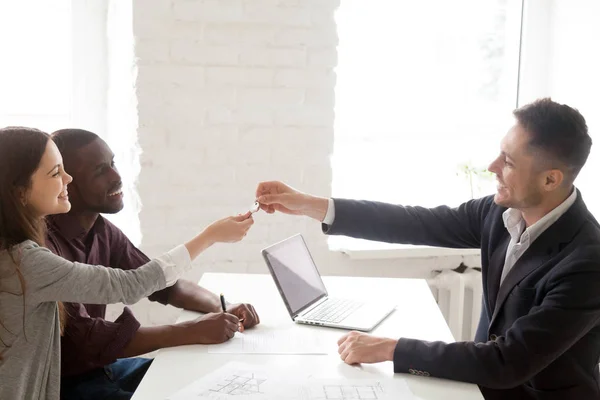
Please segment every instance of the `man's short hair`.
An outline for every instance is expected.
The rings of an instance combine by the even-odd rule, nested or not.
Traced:
[[[543,98],[512,111],[518,122],[528,133],[530,137],[529,146],[535,154],[540,154],[541,158],[551,164],[546,167],[561,169],[565,174],[566,181],[572,183],[586,162],[590,152],[592,141],[588,133],[588,129],[585,119],[579,111],[566,105],[557,103],[548,98]]]
[[[51,135],[52,140],[54,141],[64,159],[71,159],[75,152],[79,149],[99,138],[99,136],[92,132],[81,129],[69,128],[71,129],[63,129],[55,131]]]

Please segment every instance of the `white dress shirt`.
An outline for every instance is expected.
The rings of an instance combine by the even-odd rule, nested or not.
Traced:
[[[511,237],[507,250],[504,267],[501,277],[500,285],[508,273],[517,261],[537,238],[564,214],[574,203],[577,197],[577,192],[574,188],[572,193],[566,200],[535,223],[529,227],[525,229],[525,222],[520,211],[512,208],[507,209],[503,214],[503,218],[504,224]]]
[[[335,207],[333,199],[330,198],[328,201],[328,208],[325,216],[322,222],[327,225],[332,225],[335,219]]]

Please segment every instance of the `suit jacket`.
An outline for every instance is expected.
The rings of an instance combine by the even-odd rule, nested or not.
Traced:
[[[323,225],[324,232],[386,242],[458,248],[481,248],[483,291],[482,313],[475,341],[448,343],[400,338],[394,356],[394,372],[407,372],[479,384],[486,399],[600,399],[600,380],[598,366],[600,354],[600,226],[587,209],[579,192],[577,199],[564,215],[538,237],[516,263],[499,286],[510,236],[503,223],[502,214],[506,209],[495,204],[492,196],[467,202],[456,208],[443,206],[435,208],[407,207],[376,202],[335,199],[335,220],[331,226]]]

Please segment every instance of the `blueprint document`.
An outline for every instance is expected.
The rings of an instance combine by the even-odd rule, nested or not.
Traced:
[[[362,379],[313,379],[307,376],[300,376],[292,370],[285,371],[237,362],[231,362],[198,380],[169,397],[168,400],[199,400],[203,399],[238,400],[393,400],[411,400],[415,399],[404,380],[400,378]]]

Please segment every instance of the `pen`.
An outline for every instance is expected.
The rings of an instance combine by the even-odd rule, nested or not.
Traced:
[[[222,308],[222,311],[225,312],[226,312],[226,305],[224,296],[221,292],[220,296],[220,300]]]
[[[224,296],[221,292],[220,296],[220,300],[223,312],[226,312],[226,305]],[[246,319],[242,318],[238,320],[240,323],[244,322],[244,320]]]

